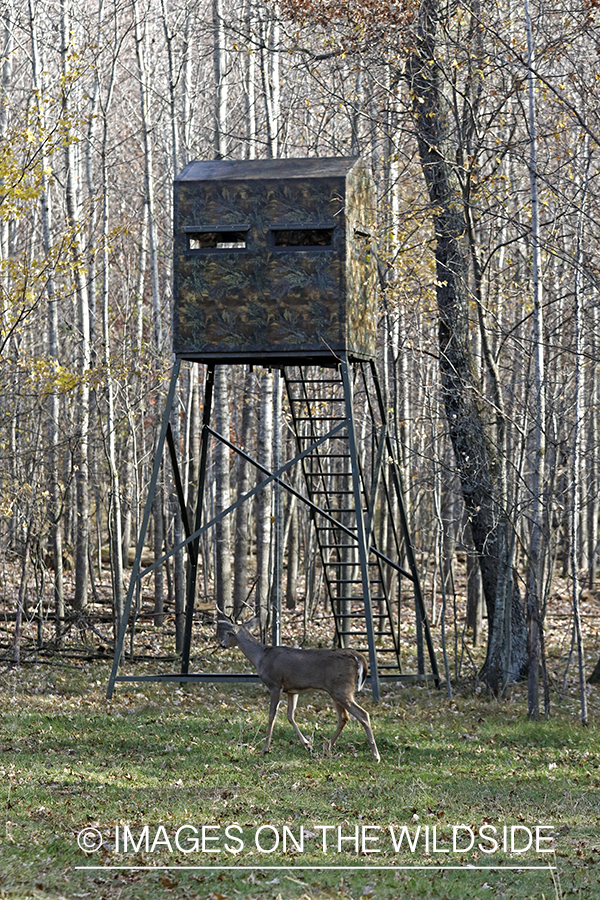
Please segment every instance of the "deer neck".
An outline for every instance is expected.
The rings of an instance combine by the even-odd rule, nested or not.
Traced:
[[[251,663],[256,667],[264,654],[265,646],[242,631],[239,631],[236,635],[238,645],[242,652]]]

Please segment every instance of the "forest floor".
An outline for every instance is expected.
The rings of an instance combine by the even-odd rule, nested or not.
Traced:
[[[315,748],[311,754],[302,749],[282,711],[276,723],[270,756],[261,753],[268,712],[268,695],[261,685],[118,683],[113,698],[107,702],[110,623],[96,621],[95,631],[72,629],[63,654],[37,652],[34,617],[27,626],[20,669],[0,663],[0,899],[132,900],[265,898],[295,900],[421,897],[446,899],[600,898],[600,686],[587,686],[589,727],[581,727],[576,655],[565,670],[572,643],[568,585],[558,581],[547,624],[551,709],[549,721],[528,721],[526,684],[512,685],[502,701],[489,697],[473,675],[484,648],[463,644],[464,599],[458,595],[446,628],[453,697],[429,684],[384,685],[379,705],[364,691],[358,700],[369,710],[382,761],[374,765],[363,729],[352,719],[329,758],[324,752],[324,739],[334,731],[335,715],[325,694],[301,697],[296,718]],[[147,618],[138,633],[137,662],[124,668],[139,674],[174,668],[170,616],[162,637]],[[218,648],[207,608],[205,624],[196,628],[194,668],[243,669],[241,655]],[[600,597],[589,592],[582,605],[588,672],[597,660]],[[284,643],[303,637],[303,615],[285,613]],[[312,643],[328,625],[324,618],[309,625]],[[5,653],[9,657],[12,624],[7,615]],[[440,627],[433,631],[441,670]]]

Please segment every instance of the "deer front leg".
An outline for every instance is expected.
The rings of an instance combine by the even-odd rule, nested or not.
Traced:
[[[311,750],[311,746],[309,742],[301,732],[295,720],[295,711],[298,699],[298,694],[288,693],[288,697],[287,716],[288,720],[293,726],[300,741],[305,748],[310,751]]]
[[[282,689],[278,687],[270,690],[270,703],[269,720],[266,739],[263,748],[263,755],[269,752],[273,728],[276,715],[281,696]]]

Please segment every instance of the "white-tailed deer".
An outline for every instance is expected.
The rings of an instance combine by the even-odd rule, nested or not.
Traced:
[[[371,727],[369,714],[354,701],[354,691],[363,687],[367,674],[367,661],[361,653],[350,649],[298,649],[282,646],[266,646],[254,638],[244,626],[237,626],[227,620],[219,623],[223,647],[238,647],[254,666],[260,678],[270,691],[270,704],[269,721],[263,754],[269,751],[274,723],[282,692],[288,695],[287,717],[305,748],[311,750],[309,742],[301,732],[294,718],[298,694],[310,690],[321,690],[327,692],[333,700],[337,711],[337,729],[328,744],[329,753],[349,719],[349,714],[356,718],[364,727],[374,760],[379,763],[380,758]]]

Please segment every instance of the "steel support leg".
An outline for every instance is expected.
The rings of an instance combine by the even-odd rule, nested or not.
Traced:
[[[402,533],[404,537],[408,566],[412,575],[415,601],[415,612],[417,623],[417,632],[420,624],[424,632],[431,669],[437,685],[439,686],[439,673],[424,602],[414,550],[410,535],[404,500],[404,494],[401,475],[389,432],[386,435],[386,441],[389,458],[392,462],[392,475],[395,485],[400,515]],[[385,415],[385,407],[381,390],[376,364],[373,360],[371,363],[372,375],[376,390],[381,415]],[[419,670],[424,669],[423,663],[419,661]],[[418,674],[424,674],[420,670]]]
[[[375,644],[370,589],[368,550],[363,511],[363,499],[360,480],[360,475],[354,424],[353,395],[347,358],[345,353],[341,360],[341,368],[343,384],[349,445],[351,460],[353,491],[355,507],[358,544],[365,618],[369,655],[369,663],[373,700],[378,703],[380,698],[379,683],[379,677]]]
[[[198,531],[201,526],[203,501],[209,440],[210,436],[209,427],[212,409],[212,404],[214,388],[214,375],[215,365],[211,364],[207,369],[204,402],[199,473],[194,532]],[[187,584],[186,611],[186,617],[181,669],[182,674],[188,674],[193,622],[194,602],[196,589],[200,535],[192,543],[192,557]]]
[[[138,539],[135,557],[127,595],[117,637],[112,668],[107,691],[107,700],[112,697],[119,664],[121,658],[126,630],[131,610],[132,600],[139,576],[141,560],[159,473],[167,430],[181,364],[177,358],[173,366],[161,429],[155,450],[154,465]]]

